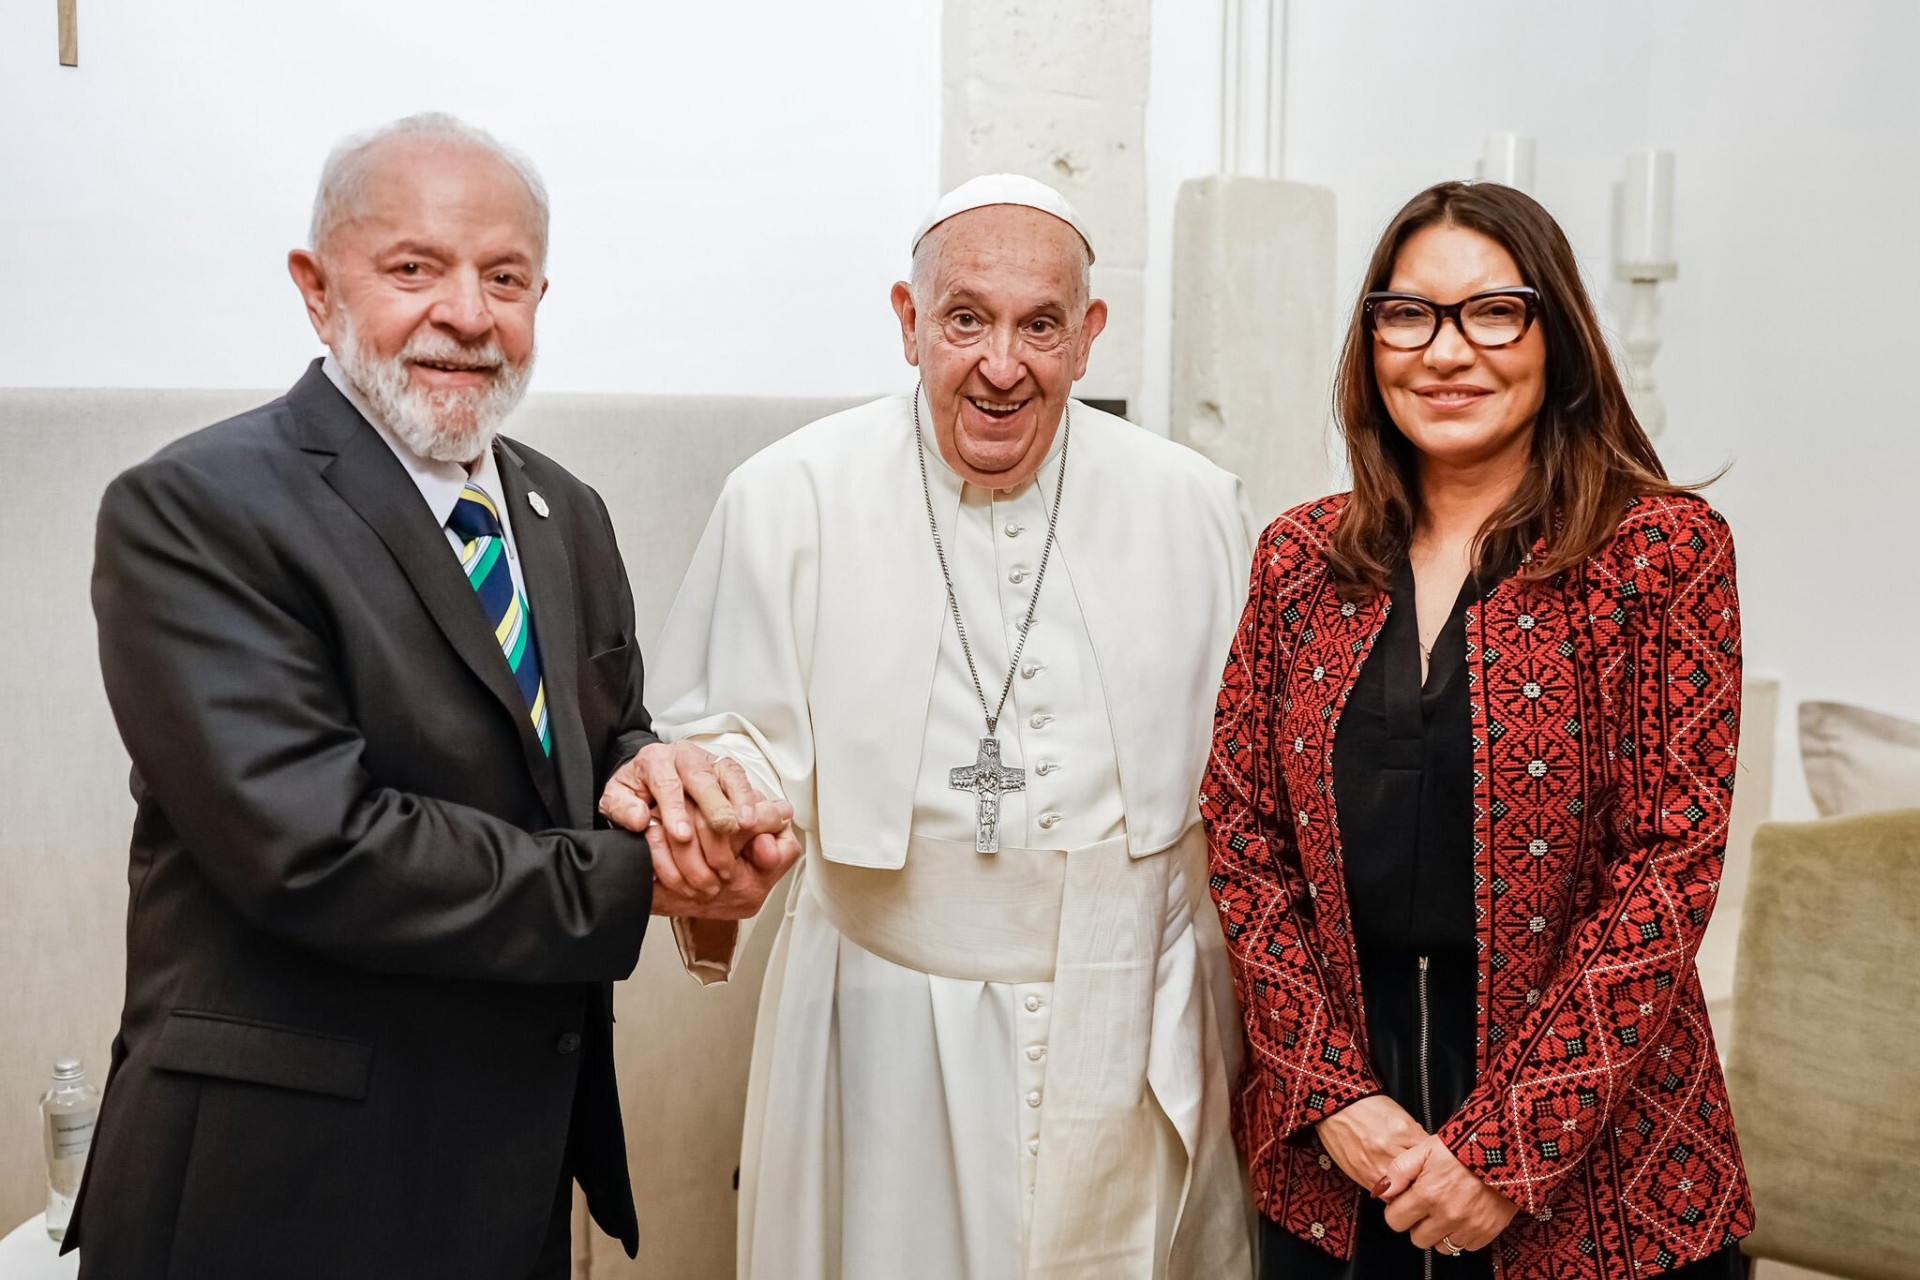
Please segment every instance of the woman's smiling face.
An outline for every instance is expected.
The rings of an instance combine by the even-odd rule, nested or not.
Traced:
[[[1429,462],[1459,469],[1525,462],[1530,449],[1533,424],[1545,400],[1548,350],[1542,324],[1535,323],[1512,345],[1484,350],[1469,343],[1452,320],[1443,320],[1432,342],[1417,351],[1396,350],[1377,337],[1372,338],[1375,377],[1381,397],[1396,426]],[[1387,289],[1448,305],[1488,291],[1526,286],[1511,256],[1498,242],[1474,230],[1437,223],[1411,235],[1399,251]]]

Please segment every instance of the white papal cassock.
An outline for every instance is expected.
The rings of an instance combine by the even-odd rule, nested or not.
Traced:
[[[949,788],[949,770],[974,761],[984,725],[933,553],[907,395],[821,419],[750,459],[728,481],[671,613],[651,673],[659,730],[741,760],[763,790],[790,799],[807,846],[769,967],[757,1024],[742,1155],[738,1274],[751,1280],[1241,1280],[1250,1274],[1248,1203],[1228,1129],[1228,1091],[1240,1036],[1197,823],[1196,796],[1220,671],[1244,595],[1249,542],[1237,480],[1188,450],[1084,405],[1074,404],[1057,543],[999,732],[1004,762],[1026,770],[1025,790],[1002,796],[999,855],[974,853],[974,796]],[[965,485],[933,448],[930,420],[925,452],[932,496],[982,683],[996,700],[1031,596],[1062,466],[1063,432],[1035,480],[1008,492]],[[703,957],[680,930],[695,975],[714,980],[731,957]]]

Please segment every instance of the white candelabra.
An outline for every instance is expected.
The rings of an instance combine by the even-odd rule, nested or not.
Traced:
[[[1626,390],[1636,415],[1649,436],[1658,437],[1664,429],[1666,412],[1657,390],[1652,366],[1661,344],[1657,328],[1659,283],[1677,278],[1678,269],[1673,242],[1674,154],[1663,150],[1630,153],[1620,195],[1614,271],[1616,279],[1627,284],[1630,291],[1624,341],[1626,356]]]

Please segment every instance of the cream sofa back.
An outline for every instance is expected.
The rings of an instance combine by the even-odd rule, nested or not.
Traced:
[[[174,438],[267,401],[276,391],[0,390],[0,593],[11,602],[11,659],[0,673],[0,696],[12,728],[0,740],[0,992],[0,1234],[45,1206],[37,1099],[55,1057],[80,1053],[96,1078],[103,1074],[123,992],[126,851],[131,814],[126,760],[100,687],[89,594],[93,523],[100,494],[111,477]],[[651,931],[637,973],[618,993],[618,1051],[643,1237],[643,1275],[696,1278],[732,1275],[732,1184],[757,980],[773,930],[759,930],[737,982],[703,991],[680,972],[667,929]],[[643,645],[655,636],[726,474],[755,450],[846,401],[738,398],[533,395],[516,415],[509,431],[593,483],[609,504],[629,571]]]

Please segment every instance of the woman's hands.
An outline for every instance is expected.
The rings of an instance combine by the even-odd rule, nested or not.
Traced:
[[[1391,1229],[1408,1233],[1416,1248],[1438,1247],[1444,1238],[1459,1251],[1471,1251],[1486,1247],[1508,1226],[1518,1207],[1471,1173],[1437,1137],[1428,1136],[1390,1161],[1386,1171],[1386,1185],[1376,1193],[1387,1202],[1386,1221]]]
[[[1420,1144],[1429,1135],[1407,1111],[1386,1095],[1374,1095],[1357,1100],[1314,1126],[1324,1148],[1344,1172],[1363,1189],[1376,1193],[1396,1157]]]
[[[1485,1248],[1505,1229],[1518,1207],[1474,1176],[1437,1137],[1428,1134],[1404,1108],[1383,1094],[1360,1099],[1316,1124],[1316,1131],[1327,1152],[1351,1180],[1387,1203],[1386,1220],[1390,1228],[1408,1234],[1416,1248],[1439,1247],[1443,1237],[1462,1252]]]

